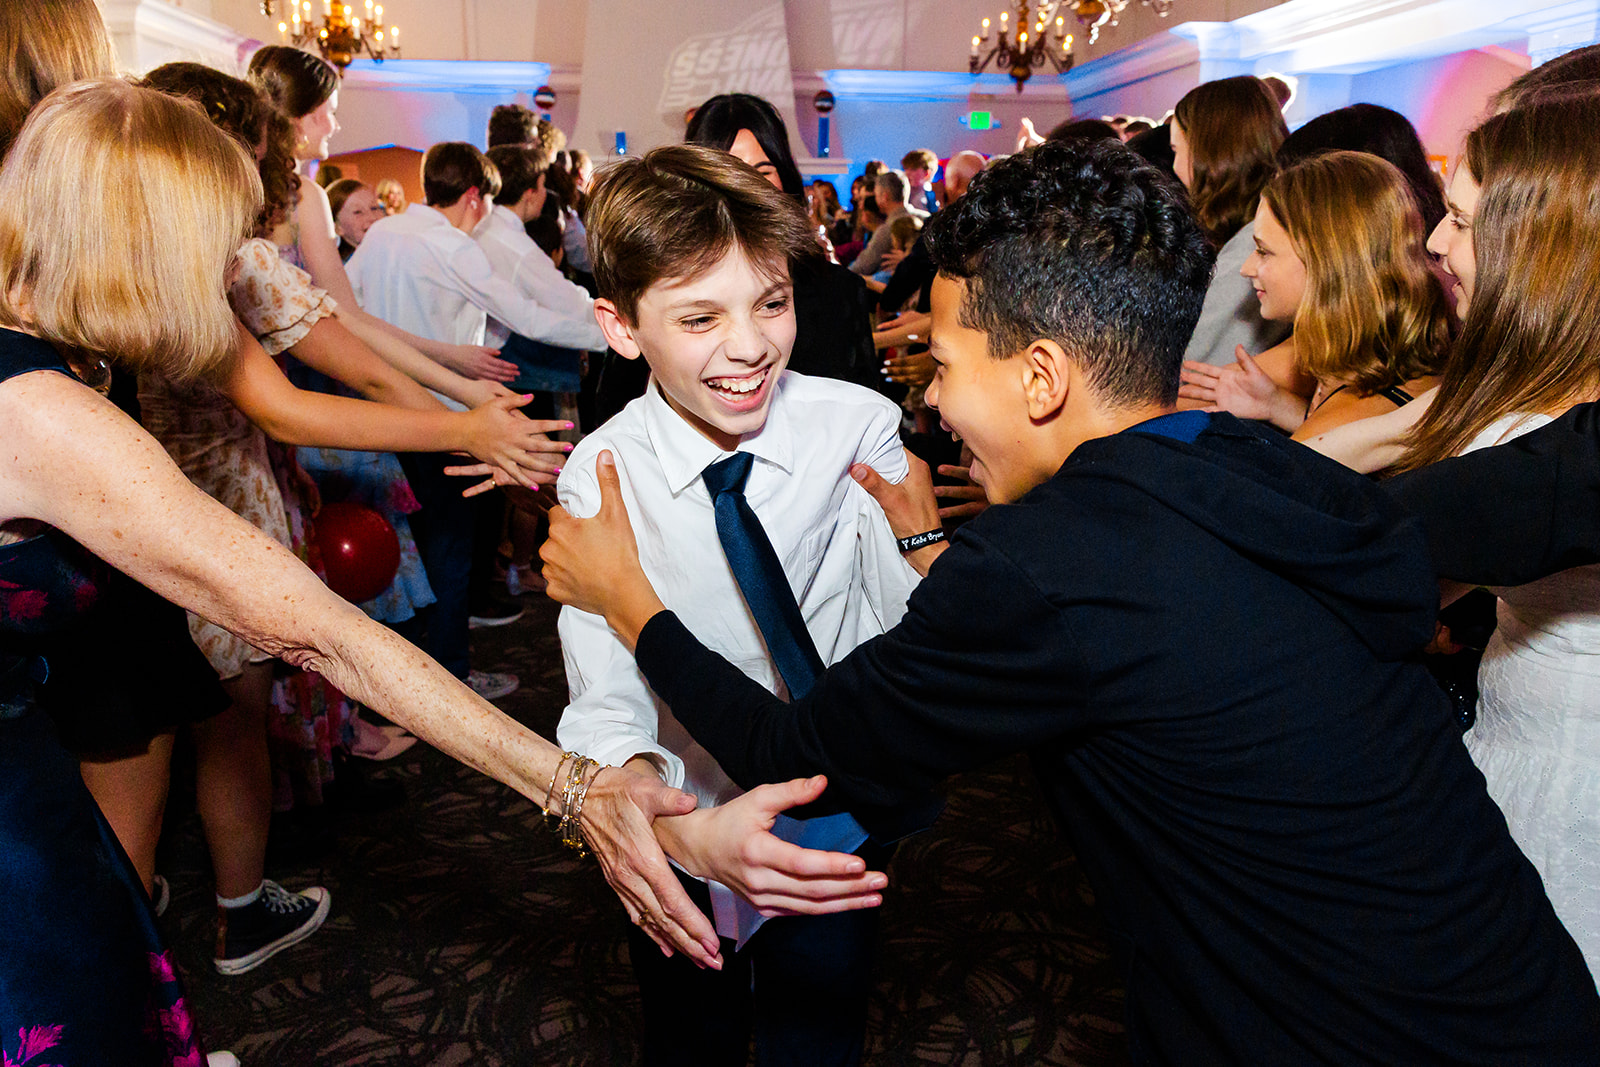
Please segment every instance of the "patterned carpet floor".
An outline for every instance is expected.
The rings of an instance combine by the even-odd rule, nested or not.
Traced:
[[[638,997],[628,960],[623,912],[592,861],[576,861],[543,829],[536,809],[511,791],[420,744],[373,776],[403,783],[408,802],[380,815],[330,811],[275,839],[268,874],[294,889],[318,883],[333,892],[333,910],[322,931],[244,976],[221,978],[210,966],[214,925],[209,866],[196,817],[182,805],[183,784],[177,783],[161,865],[174,890],[164,929],[182,968],[195,1017],[208,1047],[234,1050],[246,1067],[624,1065],[638,1060]],[[1024,760],[1012,760],[951,781],[948,808],[934,829],[902,845],[890,870],[865,1061],[874,1067],[990,1067],[1123,1064],[1128,1060],[1121,1022],[1122,988],[1081,871],[1045,810]],[[549,737],[566,696],[551,602],[530,597],[530,610],[518,624],[474,634],[476,665],[519,673],[523,687],[500,706]]]

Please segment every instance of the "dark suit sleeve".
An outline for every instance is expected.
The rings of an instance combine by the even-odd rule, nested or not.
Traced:
[[[920,807],[930,788],[950,774],[1057,737],[1076,723],[1084,689],[1081,657],[1059,611],[1003,554],[965,531],[913,594],[904,620],[890,632],[863,645],[829,669],[806,699],[787,705],[699,643],[670,612],[657,615],[641,632],[635,658],[655,692],[741,788],[820,773],[829,775],[828,805],[847,809],[878,838],[891,839],[906,831],[905,812]]]
[[[1471,584],[1518,585],[1576,566],[1600,562],[1600,414],[1593,403],[1578,406],[1551,424],[1507,442],[1398,476],[1385,483],[1398,501],[1421,521],[1439,576]]]

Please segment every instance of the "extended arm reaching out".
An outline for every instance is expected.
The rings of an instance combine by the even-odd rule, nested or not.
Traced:
[[[359,318],[375,329],[402,341],[464,377],[502,382],[514,381],[520,372],[516,364],[498,357],[498,350],[480,345],[455,345],[417,336],[369,314],[360,308],[338,252],[338,240],[326,192],[313,182],[303,181],[295,216],[300,228],[299,246],[307,269],[316,285],[333,296],[347,320]]]
[[[168,599],[224,626],[258,647],[325,676],[341,690],[410,729],[445,752],[539,803],[562,755],[557,748],[491,706],[409,643],[334,594],[286,549],[195,488],[173,464],[159,444],[111,404],[67,375],[48,370],[27,373],[0,384],[0,423],[7,427],[7,447],[0,455],[0,522],[26,518],[47,522]],[[611,883],[631,911],[655,916],[651,937],[707,965],[717,965],[718,941],[710,924],[684,895],[654,839],[651,823],[656,816],[686,814],[694,798],[618,769],[606,769],[591,786],[579,820]]]
[[[220,390],[271,438],[288,444],[379,451],[464,452],[496,467],[507,477],[526,487],[553,483],[570,445],[547,438],[546,433],[570,428],[566,421],[532,421],[514,410],[532,398],[525,396],[505,396],[466,413],[450,412],[417,386],[418,404],[433,410],[412,410],[297,389],[243,326],[239,327],[234,364]],[[313,338],[354,340],[335,322],[323,319],[294,350],[299,355],[302,345],[309,345],[313,364],[337,370]],[[365,359],[381,365],[369,352]]]
[[[433,390],[470,407],[477,407],[499,397],[511,395],[511,390],[494,381],[466,377],[427,356],[405,341],[374,325],[375,320],[369,315],[346,313],[342,306],[337,313],[342,324],[363,343],[386,362],[425,388]]]

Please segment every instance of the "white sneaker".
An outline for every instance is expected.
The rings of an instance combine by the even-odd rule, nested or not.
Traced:
[[[508,673],[471,670],[466,681],[470,688],[482,698],[492,701],[508,696],[519,689],[520,682],[516,675]]]
[[[240,1062],[237,1056],[227,1051],[220,1051],[207,1054],[207,1067],[240,1067]]]

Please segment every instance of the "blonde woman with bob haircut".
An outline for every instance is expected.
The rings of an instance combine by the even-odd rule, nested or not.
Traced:
[[[1254,288],[1264,319],[1293,323],[1294,372],[1309,388],[1310,397],[1277,384],[1256,360],[1240,351],[1234,367],[1220,368],[1188,363],[1184,367],[1185,394],[1244,418],[1267,420],[1302,441],[1341,425],[1391,412],[1435,385],[1451,344],[1452,318],[1446,296],[1429,267],[1421,218],[1404,176],[1389,162],[1367,153],[1333,152],[1307,160],[1281,173],[1265,187],[1252,230],[1254,250],[1240,270]]]
[[[0,173],[0,411],[7,444],[0,459],[0,850],[0,988],[0,1035],[63,1064],[192,1064],[197,1056],[190,1036],[167,1047],[175,1033],[192,1033],[171,962],[161,947],[137,877],[98,815],[73,765],[41,723],[30,683],[43,671],[28,642],[42,630],[68,623],[94,596],[94,570],[76,544],[167,597],[297,666],[310,668],[449,754],[569,819],[594,850],[630,913],[659,944],[714,965],[718,946],[712,928],[685,898],[651,833],[655,816],[686,814],[693,800],[658,783],[572,758],[488,704],[404,640],[333,594],[281,545],[193,487],[149,434],[73,376],[57,350],[114,355],[120,366],[184,377],[222,374],[234,327],[222,282],[260,207],[261,185],[251,158],[190,104],[115,80],[97,80],[58,91],[35,108]],[[819,910],[876,904],[882,881],[849,857],[802,852],[760,834],[776,809],[815,798],[819,782],[777,787],[754,802],[693,814],[730,868],[717,877],[752,877],[737,849],[828,879],[778,879],[757,906]]]
[[[1503,443],[1551,422],[1576,404],[1600,399],[1600,321],[1591,308],[1600,284],[1600,141],[1581,131],[1600,129],[1600,96],[1587,93],[1497,115],[1469,135],[1449,190],[1450,213],[1430,241],[1453,276],[1466,313],[1460,343],[1447,367],[1436,398],[1417,426],[1402,467],[1411,470],[1452,456]],[[1498,624],[1480,663],[1478,720],[1464,739],[1518,845],[1538,869],[1556,912],[1582,949],[1592,972],[1600,976],[1600,566],[1582,566],[1516,588],[1498,588]]]

